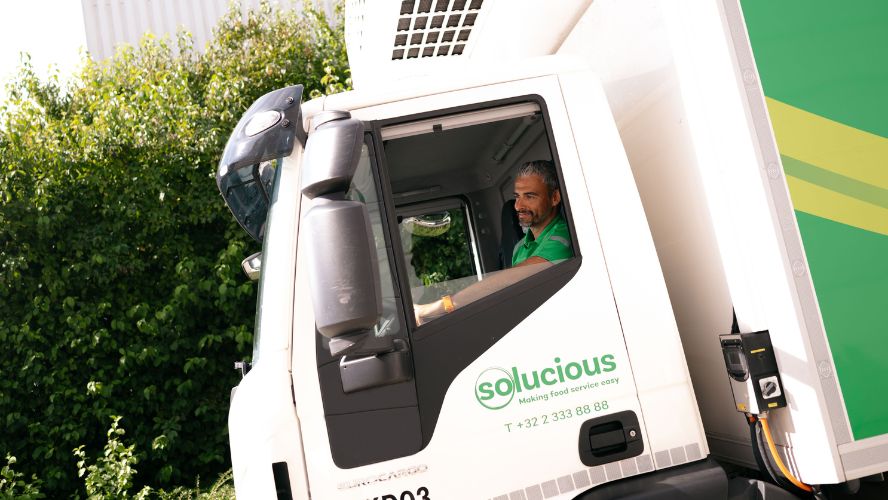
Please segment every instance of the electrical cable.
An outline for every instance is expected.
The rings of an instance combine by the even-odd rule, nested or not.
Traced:
[[[760,448],[757,444],[757,420],[755,416],[751,414],[746,414],[750,430],[750,439],[752,443],[752,449],[754,458],[760,471],[764,473],[769,473],[768,467],[761,455]]]
[[[761,425],[763,433],[774,461],[785,478],[789,480],[793,485],[802,490],[809,493],[814,493],[814,490],[811,486],[804,483],[794,477],[784,464],[776,448],[771,434],[767,416],[764,413],[757,418]]]
[[[768,446],[762,430],[761,423],[757,420],[755,426],[755,448],[759,453],[763,461],[767,473],[774,483],[786,490],[799,494],[804,493],[804,491],[799,489],[789,481],[776,469],[767,455]]]
[[[798,490],[793,485],[780,475],[763,455],[763,451],[767,446],[761,430],[761,426],[754,414],[746,414],[747,419],[750,427],[750,436],[753,454],[760,471],[772,480],[775,484],[787,490],[794,491]]]

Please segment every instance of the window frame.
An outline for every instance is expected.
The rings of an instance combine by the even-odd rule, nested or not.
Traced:
[[[539,108],[545,131],[547,145],[556,170],[561,193],[561,210],[567,222],[574,256],[565,262],[575,261],[571,275],[575,273],[582,261],[582,254],[580,249],[567,193],[548,109],[544,98],[537,94],[526,94],[512,97],[481,102],[367,122],[373,141],[372,149],[375,153],[375,162],[371,162],[371,167],[375,167],[387,220],[390,257],[394,254],[393,271],[399,281],[399,295],[409,338],[414,342],[430,337],[448,329],[453,323],[464,320],[479,310],[486,309],[499,302],[508,300],[521,292],[529,282],[535,282],[532,276],[492,293],[445,316],[419,326],[415,320],[411,293],[406,294],[411,299],[408,305],[403,290],[411,290],[407,275],[404,252],[393,250],[402,248],[396,204],[393,196],[389,165],[386,157],[382,129],[387,127],[486,110],[530,102],[535,103]],[[555,273],[555,269],[563,266],[559,264],[538,272],[544,278]],[[466,203],[469,231],[473,231],[471,205]]]

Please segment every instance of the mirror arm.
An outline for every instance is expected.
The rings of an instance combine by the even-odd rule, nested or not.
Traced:
[[[394,351],[396,348],[394,338],[390,337],[376,337],[373,330],[363,330],[357,332],[344,335],[330,339],[329,344],[330,353],[333,357],[358,356],[363,356],[381,354]]]

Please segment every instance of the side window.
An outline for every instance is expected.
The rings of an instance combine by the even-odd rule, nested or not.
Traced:
[[[445,295],[455,293],[464,286],[477,281],[479,273],[479,269],[468,223],[467,208],[458,198],[431,206],[409,207],[399,215],[399,229],[407,276],[412,295],[418,302],[429,302],[439,299]]]
[[[369,147],[366,142],[362,148],[359,163],[351,185],[346,195],[347,199],[365,203],[367,207],[377,253],[382,295],[383,314],[375,328],[376,337],[396,335],[403,330],[401,316],[397,313],[398,301],[394,283],[383,226],[384,213],[378,187],[372,171]]]
[[[405,275],[416,325],[421,326],[517,283],[537,273],[577,255],[565,206],[566,198],[542,107],[532,101],[460,112],[437,117],[381,126],[381,133],[387,174],[397,215]]]

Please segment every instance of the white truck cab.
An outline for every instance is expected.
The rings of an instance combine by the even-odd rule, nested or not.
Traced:
[[[496,67],[478,68],[473,79],[441,77],[383,91],[353,92],[309,101],[289,126],[272,125],[271,131],[305,126],[308,131],[304,151],[294,131],[293,152],[258,169],[270,169],[268,220],[260,230],[264,238],[254,367],[234,393],[231,413],[232,451],[239,495],[252,496],[253,487],[275,488],[274,463],[284,463],[290,488],[322,498],[425,498],[495,498],[520,490],[540,498],[571,498],[597,484],[703,459],[708,452],[671,307],[637,191],[599,81],[577,61],[551,57],[508,71]],[[555,264],[510,268],[516,234],[499,223],[512,195],[516,168],[531,160],[549,160],[556,164],[573,257]],[[417,327],[412,307],[487,282],[502,282],[439,318]],[[443,263],[417,261],[434,255],[464,264],[436,283],[428,275],[443,272]],[[443,228],[450,238],[423,235]],[[413,252],[416,245],[433,245],[434,251]],[[298,88],[287,91],[298,103]],[[293,408],[281,413],[282,400]]]

